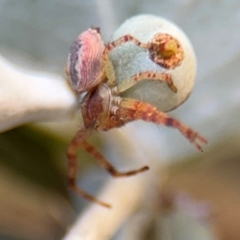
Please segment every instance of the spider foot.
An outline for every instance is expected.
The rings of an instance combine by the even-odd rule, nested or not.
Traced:
[[[112,168],[113,169],[108,168],[110,169],[107,169],[110,173],[112,176],[117,177],[121,177],[132,176],[146,171],[150,169],[149,168],[148,166],[145,166],[139,169],[125,172],[120,172]]]
[[[200,151],[203,152],[203,150],[201,144],[207,144],[208,142],[205,138],[201,136],[197,133],[193,132],[195,133],[193,138],[188,138],[191,143]]]

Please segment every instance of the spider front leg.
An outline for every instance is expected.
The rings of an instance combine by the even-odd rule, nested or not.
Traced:
[[[156,46],[151,41],[147,43],[143,43],[134,37],[130,35],[126,35],[108,44],[105,48],[103,55],[103,62],[104,70],[106,74],[108,81],[108,85],[111,86],[117,85],[115,83],[115,74],[112,62],[111,61],[109,55],[110,51],[122,45],[127,42],[132,42],[137,46],[147,49],[151,51],[152,46]],[[150,71],[147,71],[136,74],[127,80],[121,82],[117,87],[116,92],[119,93],[124,91],[128,89],[138,82],[144,79],[149,80],[156,80],[163,81],[167,82],[167,83],[172,90],[172,91],[176,93],[177,92],[177,88],[176,87],[173,83],[171,75],[166,73],[154,72]],[[172,47],[173,44],[170,44],[171,41],[166,41],[164,47],[161,45],[159,45],[158,54],[162,57],[166,55],[166,51],[168,53],[168,57],[172,57],[170,56],[176,53],[176,52]]]
[[[81,147],[93,156],[101,166],[107,170],[111,175],[115,177],[119,177],[132,176],[145,171],[149,169],[149,167],[145,166],[139,169],[125,172],[120,172],[114,168],[114,166],[110,164],[104,156],[94,147],[87,142],[85,140],[89,137],[92,132],[91,130],[88,130],[84,128],[79,131],[76,135],[71,142],[70,146],[69,146],[67,154],[69,162],[69,170],[68,175],[70,188],[74,190],[77,193],[86,199],[90,201],[95,202],[105,207],[111,208],[110,207],[112,206],[95,198],[78,187],[76,183],[77,173],[77,150],[80,146]]]
[[[166,82],[173,92],[177,93],[177,89],[176,87],[173,83],[171,75],[166,73],[155,72],[149,71],[144,71],[146,72],[141,72],[134,75],[128,79],[124,80],[117,85],[117,86],[113,88],[113,93],[114,91],[117,95],[118,94],[125,91],[130,88],[138,82],[145,79],[146,80],[154,80]]]
[[[114,41],[107,44],[104,50],[103,57],[103,62],[104,70],[106,74],[108,81],[109,85],[111,86],[115,85],[115,75],[112,62],[109,57],[109,53],[114,49],[128,42],[131,42],[138,46],[142,48],[147,49],[150,59],[158,65],[166,69],[173,69],[181,64],[184,58],[184,53],[180,43],[177,39],[170,35],[166,33],[156,33],[149,42],[145,43],[142,42],[136,38],[129,34],[123,36]],[[171,84],[170,87],[175,92],[177,91],[176,87]],[[147,72],[146,75],[150,73]]]
[[[159,111],[154,107],[150,104],[146,103],[133,99],[123,99],[120,101],[118,101],[118,105],[119,109],[118,108],[120,118],[121,118],[127,122],[133,121],[136,120],[143,120],[148,122],[152,122],[157,124],[164,125],[178,129],[199,151],[203,151],[201,145],[199,144],[206,144],[207,140],[196,132],[179,121],[171,117],[164,113]]]

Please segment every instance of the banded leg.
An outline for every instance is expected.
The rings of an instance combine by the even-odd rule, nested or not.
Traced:
[[[109,55],[110,51],[119,46],[122,45],[127,42],[132,42],[139,46],[143,48],[148,48],[149,46],[148,44],[140,42],[139,40],[130,35],[126,35],[114,41],[107,44],[104,51],[103,56],[103,64],[104,70],[106,73],[107,78],[110,86],[114,86],[115,84],[115,74],[112,62],[111,61]]]
[[[90,136],[91,132],[90,130],[82,129],[76,135],[73,139],[68,149],[67,156],[68,156],[69,164],[69,170],[68,174],[69,182],[70,187],[77,193],[86,199],[92,202],[95,202],[105,207],[106,207],[110,208],[111,206],[110,205],[95,198],[78,187],[76,183],[77,173],[77,150],[80,146],[81,147],[93,156],[103,168],[105,168],[111,175],[115,177],[119,177],[132,176],[145,171],[149,169],[147,166],[145,166],[137,170],[135,170],[124,172],[120,172],[115,169],[105,158],[98,150],[88,143],[85,140]]]
[[[137,100],[131,99],[122,99],[122,100],[119,104],[119,115],[127,121],[125,122],[136,120],[143,120],[148,122],[152,122],[157,124],[164,125],[178,129],[199,151],[203,151],[201,145],[199,144],[206,144],[207,140],[196,132],[194,131],[190,128],[186,126],[179,121],[173,118],[162,112],[158,111],[155,107],[150,104],[142,102]]]
[[[86,129],[81,129],[75,136],[72,140],[69,146],[67,154],[68,158],[68,165],[69,165],[68,169],[68,173],[69,187],[78,194],[89,201],[98,203],[99,204],[105,207],[111,208],[109,207],[112,207],[108,204],[97,199],[80,188],[78,187],[76,182],[77,176],[77,149],[82,146],[82,145],[87,138],[91,135],[91,131]]]
[[[141,72],[137,74],[134,75],[128,79],[124,80],[115,87],[114,86],[113,92],[120,93],[125,91],[130,88],[138,82],[145,79],[148,80],[154,80],[166,82],[173,92],[177,93],[177,89],[172,80],[172,78],[170,74],[157,72],[147,71],[145,72]]]
[[[149,44],[147,43],[143,43],[136,38],[129,34],[126,35],[121,37],[116,40],[111,42],[107,44],[104,52],[107,54],[115,48],[128,42],[132,42],[136,45],[140,47],[148,49],[149,48]]]
[[[104,168],[114,177],[121,177],[132,176],[145,171],[149,169],[148,165],[141,168],[140,169],[123,172],[118,172],[120,171],[116,170],[114,166],[108,162],[106,158],[94,147],[88,143],[86,142],[82,142],[81,146],[96,159],[99,164]]]

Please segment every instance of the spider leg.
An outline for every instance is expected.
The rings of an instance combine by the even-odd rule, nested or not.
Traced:
[[[177,93],[177,89],[172,80],[172,78],[170,74],[157,72],[147,71],[143,72],[141,72],[134,75],[128,79],[124,80],[115,87],[114,87],[113,91],[117,92],[115,93],[120,93],[125,91],[134,85],[138,82],[145,79],[146,80],[154,80],[166,82],[173,92]]]
[[[157,124],[164,125],[178,129],[199,151],[203,151],[201,145],[199,144],[206,144],[207,140],[196,132],[179,121],[173,118],[162,112],[158,111],[155,107],[150,104],[146,103],[133,99],[122,99],[119,104],[119,113],[120,117],[124,119],[126,122],[136,120],[143,120],[148,122],[152,122]]]
[[[136,45],[140,47],[148,49],[149,47],[149,43],[144,43],[140,41],[136,38],[129,34],[125,35],[121,37],[116,40],[111,42],[106,45],[105,52],[109,53],[111,51],[115,48],[120,46],[128,42],[132,42]]]
[[[108,162],[106,158],[94,147],[88,143],[86,142],[82,142],[82,147],[94,157],[100,165],[104,168],[114,177],[121,177],[132,176],[145,171],[149,169],[149,167],[147,166],[145,166],[139,169],[130,171],[122,172],[117,171],[114,166]]]
[[[97,203],[105,207],[111,208],[109,207],[112,207],[108,204],[97,199],[80,188],[78,187],[76,182],[77,176],[77,152],[78,148],[82,146],[84,142],[91,134],[91,130],[88,130],[84,128],[77,132],[77,133],[70,143],[67,153],[68,161],[68,173],[69,187],[78,194],[80,195],[89,201]]]
[[[149,169],[149,167],[145,166],[139,169],[125,172],[120,172],[115,169],[96,148],[91,145],[85,141],[90,135],[92,131],[90,130],[85,129],[81,129],[75,136],[71,142],[69,146],[67,154],[69,162],[69,169],[68,174],[69,184],[70,188],[83,197],[88,200],[92,202],[95,202],[105,207],[111,208],[110,207],[112,206],[95,198],[78,187],[76,183],[77,173],[77,150],[80,146],[81,147],[93,156],[103,168],[105,168],[112,176],[116,177],[120,177],[131,176],[145,171]]]
[[[143,48],[148,48],[149,46],[150,45],[140,42],[139,40],[128,34],[114,41],[107,44],[104,51],[103,56],[103,67],[107,77],[108,81],[107,81],[110,86],[114,86],[115,84],[115,74],[112,62],[111,61],[109,55],[110,51],[119,46],[122,45],[127,42],[132,42],[139,46]]]

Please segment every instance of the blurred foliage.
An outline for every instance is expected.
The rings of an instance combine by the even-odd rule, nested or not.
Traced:
[[[32,127],[19,127],[19,128],[0,134],[0,164],[4,165],[13,172],[35,183],[58,192],[66,196],[67,194],[65,180],[66,175],[61,169],[59,161],[66,161],[66,154],[65,154],[67,146],[63,141]]]
[[[0,208],[0,231],[3,236],[0,235],[1,240],[7,239],[6,236],[13,237],[12,239],[39,240],[44,239],[48,240],[59,239],[64,234],[72,219],[74,213],[69,196],[70,191],[67,186],[67,162],[66,151],[68,143],[65,139],[56,135],[49,131],[38,126],[29,125],[29,126],[20,127],[10,131],[0,134],[0,155],[1,179],[0,204],[3,208]]]
[[[163,192],[170,195],[181,193],[186,194],[197,201],[206,203],[211,209],[209,221],[211,222],[219,240],[234,240],[239,239],[240,233],[239,225],[240,213],[240,194],[239,190],[240,184],[240,136],[236,134],[237,135],[226,135],[224,139],[219,139],[218,142],[206,151],[203,155],[199,155],[185,160],[183,159],[174,164],[168,166],[168,176],[163,186]]]

